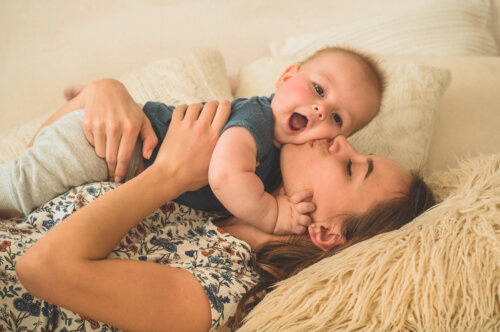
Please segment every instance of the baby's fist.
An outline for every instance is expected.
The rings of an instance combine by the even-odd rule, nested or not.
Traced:
[[[287,197],[282,189],[277,197],[276,197],[278,205],[278,216],[274,232],[276,234],[301,234],[305,232],[307,228],[311,223],[311,218],[308,214],[315,210],[315,205],[310,200],[312,197],[312,192],[309,190],[304,190]]]

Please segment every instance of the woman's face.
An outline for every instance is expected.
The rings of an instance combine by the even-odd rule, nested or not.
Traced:
[[[341,227],[346,214],[363,213],[376,203],[396,197],[400,193],[406,192],[410,182],[410,174],[400,165],[394,161],[380,156],[362,154],[355,150],[343,136],[339,136],[333,140],[316,140],[300,145],[287,144],[281,148],[281,167],[285,192],[290,195],[297,191],[309,189],[313,192],[312,200],[316,207],[311,216],[316,228],[312,229],[309,225],[309,233],[318,232],[319,227],[340,233]]]

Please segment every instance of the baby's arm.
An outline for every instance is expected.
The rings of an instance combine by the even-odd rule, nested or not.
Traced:
[[[299,214],[295,208],[295,203],[282,194],[277,199],[264,190],[264,185],[255,172],[257,165],[257,147],[255,141],[249,132],[244,127],[231,127],[222,134],[213,153],[209,169],[209,183],[214,193],[228,211],[237,217],[256,226],[266,232],[271,233],[303,233],[310,220],[308,216]],[[302,209],[303,213],[311,212],[310,209]],[[301,226],[300,223],[307,224]]]

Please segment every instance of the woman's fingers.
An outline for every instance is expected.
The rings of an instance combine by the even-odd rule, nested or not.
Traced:
[[[199,117],[201,111],[203,107],[204,106],[200,103],[196,103],[188,106],[187,110],[185,113],[184,120],[189,121],[196,121]]]
[[[224,127],[231,113],[231,105],[230,101],[226,100],[222,100],[218,105],[216,113],[212,121],[212,128],[218,132],[220,133]]]
[[[98,156],[107,160],[109,177],[113,180],[120,181],[125,177],[139,134],[144,142],[143,157],[149,157],[157,143],[157,139],[149,121],[141,109],[132,98],[122,83],[112,79],[104,79],[90,83],[85,89],[85,102],[84,133],[89,142],[93,145]]]
[[[120,182],[121,180],[115,175],[115,171],[117,164],[117,157],[121,138],[121,134],[113,124],[109,124],[114,128],[107,128],[105,149],[106,151],[106,160],[108,167],[108,177],[111,181]]]
[[[106,135],[103,127],[98,127],[94,129],[93,128],[92,132],[94,143],[94,148],[96,153],[99,157],[104,158],[106,157]]]
[[[178,122],[183,120],[185,115],[186,109],[187,111],[188,105],[186,104],[181,104],[174,109],[172,116],[172,122]]]
[[[219,111],[216,103],[209,102],[204,109],[201,104],[194,104],[189,106],[183,105],[178,107],[173,111],[171,124],[160,149],[154,164],[164,169],[165,173],[174,172],[180,181],[185,183],[185,190],[194,190],[200,188],[208,183],[208,168],[212,153],[223,126],[218,123],[227,120],[228,112],[225,108],[221,109],[222,115],[219,115]],[[217,123],[216,128],[211,126],[217,118]],[[168,154],[163,152],[168,150]]]
[[[218,109],[219,103],[218,101],[209,101],[203,106],[203,110],[199,116],[200,121],[205,121],[205,123],[210,124],[214,118],[215,115]]]
[[[127,173],[129,164],[131,160],[135,147],[137,143],[137,140],[133,138],[133,135],[123,135],[120,141],[120,145],[117,153],[116,154],[116,168],[114,174],[110,172],[110,177],[112,180],[114,176],[114,182],[121,182],[125,177]],[[108,168],[109,166],[109,160],[108,162]]]
[[[158,143],[158,139],[153,129],[150,121],[144,113],[143,119],[144,118],[143,124],[141,128],[140,134],[142,141],[142,156],[147,159],[150,158],[154,149]]]
[[[222,130],[228,119],[231,111],[231,103],[227,100],[219,101],[211,101],[204,104],[198,103],[188,105],[180,105],[174,110],[174,114],[172,116],[172,120],[179,121],[185,120],[187,121],[196,122],[200,124],[206,124],[212,127],[215,131],[219,132]]]
[[[86,129],[86,126],[85,121],[84,119],[83,127],[84,135],[85,135],[88,142],[94,147],[95,147],[95,142],[94,137],[92,133],[92,131]]]

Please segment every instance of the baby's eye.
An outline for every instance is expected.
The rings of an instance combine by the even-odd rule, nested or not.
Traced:
[[[335,122],[340,126],[342,126],[342,122],[343,124],[341,117],[336,113],[332,113],[332,116]]]
[[[349,160],[346,166],[346,170],[349,177],[350,176],[351,178],[352,174],[352,162],[353,161]]]
[[[315,83],[313,83],[314,88],[315,90],[319,95],[323,97],[324,93],[324,92],[323,88],[319,85]]]

